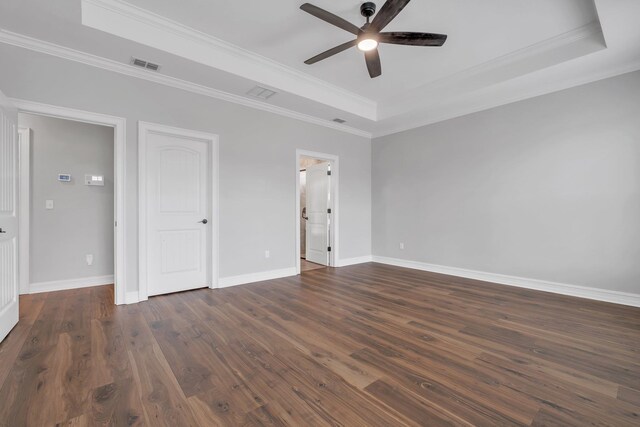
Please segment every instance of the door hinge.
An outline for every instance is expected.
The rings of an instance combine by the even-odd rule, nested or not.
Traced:
[[[114,227],[117,227],[117,221],[114,221]]]
[[[328,208],[327,211],[328,214],[331,214],[331,208]]]
[[[329,176],[331,176],[331,172],[329,169],[327,172],[328,177]]]
[[[328,247],[327,251],[330,252],[331,252],[331,246],[328,246]]]

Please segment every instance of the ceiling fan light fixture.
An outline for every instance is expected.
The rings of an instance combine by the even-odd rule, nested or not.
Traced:
[[[378,44],[378,42],[376,39],[369,37],[365,38],[364,38],[358,42],[357,47],[360,50],[364,52],[373,50],[373,49],[377,48]]]
[[[329,49],[304,61],[308,65],[314,64],[353,47],[363,52],[369,76],[374,79],[382,74],[380,56],[377,48],[379,43],[393,44],[413,46],[426,46],[439,47],[443,45],[447,38],[446,34],[441,34],[418,32],[381,32],[408,4],[411,0],[386,0],[384,4],[376,14],[376,7],[375,3],[368,1],[361,4],[360,9],[361,15],[366,19],[366,23],[360,27],[330,12],[309,3],[301,4],[300,9],[317,18],[355,35],[356,38]]]

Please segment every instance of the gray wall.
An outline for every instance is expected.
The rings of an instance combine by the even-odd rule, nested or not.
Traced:
[[[640,293],[640,71],[373,140],[373,254],[441,265],[619,291]],[[405,250],[399,250],[399,242],[404,242]]]
[[[340,164],[340,257],[344,259],[369,255],[371,250],[371,140],[323,127],[133,78],[0,43],[0,88],[7,96],[123,117],[127,119],[126,173],[127,177],[126,201],[128,278],[129,291],[136,290],[138,281],[137,208],[137,121],[141,120],[214,133],[220,135],[220,277],[224,277],[294,267],[296,254],[295,228],[297,211],[295,204],[296,168],[296,148],[339,155]],[[263,257],[267,248],[271,255],[268,260]]]
[[[31,128],[30,185],[30,278],[32,283],[97,276],[112,275],[114,270],[113,249],[113,213],[114,209],[113,166],[114,149],[113,128],[27,114],[19,114],[19,126]],[[105,186],[87,186],[82,182],[86,173],[105,175]],[[68,183],[58,182],[57,173],[71,173],[72,181]],[[87,265],[85,254],[94,254],[93,266]],[[46,199],[54,200],[54,210],[45,209]]]

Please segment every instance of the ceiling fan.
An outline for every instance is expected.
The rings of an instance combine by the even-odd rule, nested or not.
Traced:
[[[355,35],[356,39],[334,47],[305,61],[308,65],[313,64],[355,46],[364,53],[367,67],[371,79],[382,75],[380,58],[377,48],[379,43],[384,43],[417,46],[442,46],[447,39],[447,35],[430,33],[408,32],[381,32],[402,10],[411,0],[387,0],[373,20],[369,22],[371,16],[375,15],[376,5],[372,2],[366,2],[361,5],[360,12],[366,18],[366,22],[361,28],[323,9],[308,3],[301,5],[300,9],[316,17]]]

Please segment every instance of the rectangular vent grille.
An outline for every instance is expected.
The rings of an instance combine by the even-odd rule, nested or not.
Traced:
[[[331,121],[341,124],[342,124],[346,122],[347,121],[339,118],[335,118]]]
[[[158,71],[160,67],[160,65],[143,60],[138,58],[132,57],[131,59],[131,63],[132,65],[147,69],[154,71]]]
[[[247,92],[247,94],[264,100],[268,99],[274,95],[276,94],[276,92],[272,90],[268,89],[258,86],[256,86]]]

